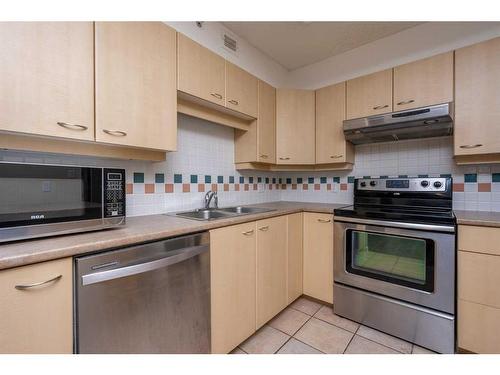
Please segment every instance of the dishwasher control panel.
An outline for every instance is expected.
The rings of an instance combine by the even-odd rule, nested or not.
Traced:
[[[125,170],[121,169],[110,169],[106,168],[103,170],[104,174],[104,187],[103,191],[104,197],[104,218],[125,216]]]

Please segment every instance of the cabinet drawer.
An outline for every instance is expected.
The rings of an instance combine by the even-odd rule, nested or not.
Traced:
[[[460,251],[458,253],[458,298],[465,300],[495,307],[500,309],[500,294],[498,291],[498,285],[500,285],[500,256],[496,256]]]
[[[500,309],[490,307],[461,300],[458,300],[458,327],[457,331],[458,335],[458,346],[469,351],[486,354],[487,353],[500,353],[500,321]]]
[[[461,225],[458,229],[458,249],[464,251],[475,252],[496,255],[500,255],[500,228],[496,228],[475,226],[467,226]]]
[[[72,258],[63,259],[0,271],[0,353],[10,353],[43,354],[72,353],[73,349],[72,318]],[[30,286],[37,283],[41,283],[37,286]]]

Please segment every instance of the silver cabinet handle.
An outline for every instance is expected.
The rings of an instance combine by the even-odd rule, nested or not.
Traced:
[[[386,108],[390,106],[387,104],[385,105],[381,105],[373,107],[373,110],[376,110]]]
[[[57,125],[70,130],[83,131],[87,130],[88,128],[87,126],[76,124],[70,124],[63,122],[57,122]]]
[[[334,155],[330,156],[330,158],[335,159],[337,159],[343,157],[343,155],[341,154],[339,155]]]
[[[123,131],[117,130],[111,130],[103,129],[103,133],[104,132],[107,134],[114,136],[121,136],[119,137],[127,136],[127,133]]]
[[[254,232],[254,230],[248,230],[250,231],[242,232],[243,235],[249,236],[253,234]]]
[[[239,102],[235,100],[229,100],[228,102],[235,105],[239,105]]]
[[[281,157],[278,159],[283,160],[290,160],[290,157]]]
[[[209,95],[211,95],[219,99],[222,99],[222,95],[221,95],[217,93],[212,93]]]
[[[59,275],[55,277],[48,280],[36,283],[23,285],[15,285],[15,289],[20,290],[25,290],[38,287],[41,286],[51,283],[56,282],[62,278],[62,275]]]
[[[264,227],[260,227],[259,230],[262,231],[267,231],[269,228],[269,226],[262,226]]]
[[[402,105],[409,104],[415,102],[415,100],[411,99],[410,100],[402,101],[397,103],[397,105]]]
[[[477,148],[483,146],[482,144],[476,144],[472,145],[460,145],[459,147],[463,149],[470,149]]]
[[[329,219],[318,219],[317,218],[318,222],[323,223],[329,223],[332,221]]]
[[[268,158],[268,155],[264,154],[261,154],[260,157],[263,158]]]

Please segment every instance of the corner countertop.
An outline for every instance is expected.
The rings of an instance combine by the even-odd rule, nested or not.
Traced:
[[[457,219],[457,224],[462,225],[472,225],[479,226],[496,227],[500,227],[500,212],[475,211],[455,210],[454,212]]]
[[[231,225],[300,212],[332,213],[335,208],[346,206],[346,204],[291,202],[280,201],[282,202],[269,202],[250,206],[270,208],[275,210],[267,212],[211,221],[198,221],[160,214],[134,217],[127,218],[127,222],[125,226],[113,229],[70,235],[59,236],[0,244],[0,269],[6,269],[40,262],[116,248],[172,237],[194,233]]]

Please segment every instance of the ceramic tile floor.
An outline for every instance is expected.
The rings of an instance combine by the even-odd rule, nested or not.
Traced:
[[[363,354],[432,354],[433,352],[392,336],[386,334],[333,314],[332,307],[301,297],[284,310],[234,350],[232,354]]]

